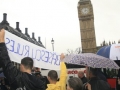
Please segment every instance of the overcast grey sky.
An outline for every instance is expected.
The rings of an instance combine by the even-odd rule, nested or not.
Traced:
[[[27,27],[28,27],[29,32],[30,36],[32,32],[35,32],[35,37],[38,38],[38,36],[41,36],[41,40],[45,46],[45,37],[46,39],[46,47],[48,50],[52,50],[51,39],[54,38],[55,42],[55,51],[59,53],[64,52],[66,52],[67,49],[71,49],[75,50],[75,48],[80,47],[81,47],[80,30],[79,22],[78,18],[77,5],[79,0],[0,0],[0,21],[2,21],[3,17],[3,13],[7,13],[8,15],[8,20],[11,26],[14,27],[16,26],[16,21],[19,21],[20,23],[20,27],[23,33],[24,33],[24,28]],[[104,40],[108,41],[110,40],[114,41],[115,39],[116,43],[120,38],[120,0],[91,0],[93,7],[94,11],[94,15],[95,21],[94,19],[97,44],[98,46]]]

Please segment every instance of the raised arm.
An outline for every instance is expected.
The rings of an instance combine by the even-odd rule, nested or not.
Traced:
[[[60,68],[61,72],[60,70],[60,82],[66,86],[67,75],[67,71],[65,63],[64,64],[63,60],[65,56],[62,54],[61,53],[60,60],[61,58]]]
[[[2,29],[0,31],[0,62],[2,66],[5,77],[7,78],[10,84],[12,84],[17,76],[21,74],[22,73],[18,70],[17,70],[16,66],[15,68],[14,66],[10,60],[10,57],[9,57],[7,49],[5,43],[5,38],[4,40],[5,36],[5,31],[6,30]]]

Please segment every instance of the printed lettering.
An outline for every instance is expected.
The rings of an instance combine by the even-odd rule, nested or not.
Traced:
[[[22,39],[18,37],[14,36],[8,32],[6,30],[7,34],[6,32],[6,35],[5,39],[6,37],[5,43],[10,54],[10,56],[11,60],[15,60],[16,59],[16,62],[18,62],[16,58],[14,58],[14,57],[18,57],[18,59],[22,59],[24,57],[30,57],[34,59],[35,63],[39,63],[39,62],[41,63],[36,65],[40,65],[46,63],[46,65],[51,65],[52,67],[59,66],[60,64],[60,56],[53,52],[50,52],[45,49],[44,49],[40,47],[41,48],[37,47],[39,46],[33,45],[29,42],[25,42],[23,43]],[[44,68],[46,67],[42,67],[40,68]]]
[[[59,59],[60,55],[56,55],[56,60],[55,65],[60,65],[60,57]]]
[[[36,56],[35,56],[38,61],[40,61],[41,58],[40,57],[41,51],[40,50],[36,50]]]
[[[33,49],[32,50],[32,59],[36,59],[35,55],[36,55],[36,52],[35,54]]]
[[[43,58],[44,54],[45,56],[45,51],[43,49],[41,52],[41,60],[44,61]]]
[[[26,54],[29,58],[29,46],[26,45],[25,48],[26,52],[24,56],[26,56]]]
[[[45,54],[46,58],[45,56],[46,60],[43,61],[48,62],[49,60],[49,52],[48,51],[44,51],[47,53]]]
[[[49,54],[49,63],[53,64],[52,63],[52,59],[53,55],[50,51]]]
[[[10,39],[8,38],[6,38],[6,43],[5,43],[7,47],[7,43],[8,45],[10,43]],[[8,46],[7,49],[9,50]]]
[[[19,55],[21,55],[22,57],[24,50],[24,44],[22,48],[22,44],[21,46],[19,42],[18,44],[18,51]],[[20,52],[21,50],[21,54]]]
[[[17,46],[17,51],[14,51],[14,53],[19,54],[19,46]]]
[[[52,62],[54,61],[54,65],[56,65],[56,53],[53,53]]]
[[[76,70],[72,70],[74,71],[68,71],[68,74],[78,74],[78,71]]]
[[[10,51],[13,52],[14,52],[14,47],[15,41],[13,40],[9,41],[13,44],[10,45],[11,47]]]

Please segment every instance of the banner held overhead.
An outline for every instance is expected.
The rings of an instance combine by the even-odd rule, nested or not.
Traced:
[[[22,58],[27,57],[31,57],[34,61],[34,66],[37,67],[46,69],[59,70],[60,70],[60,55],[52,51],[52,52],[48,50],[36,45],[25,40],[15,35],[10,33],[11,32],[5,31],[6,35],[5,33],[5,41],[9,54],[11,60],[15,62],[20,63]]]

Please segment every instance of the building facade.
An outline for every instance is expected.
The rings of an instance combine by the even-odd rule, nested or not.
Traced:
[[[44,48],[45,48],[40,39],[40,38],[39,36],[37,41],[35,38],[34,33],[32,33],[32,37],[30,37],[30,35],[28,33],[28,28],[25,28],[25,33],[22,33],[22,29],[21,31],[19,27],[19,22],[16,22],[16,28],[15,29],[12,27],[10,25],[7,20],[7,15],[5,12],[3,15],[3,20],[0,24],[5,25],[5,30],[6,30],[15,35],[18,36],[18,37],[23,39],[38,46]],[[20,64],[15,62],[12,62],[14,66],[16,66],[18,70],[20,68]]]

